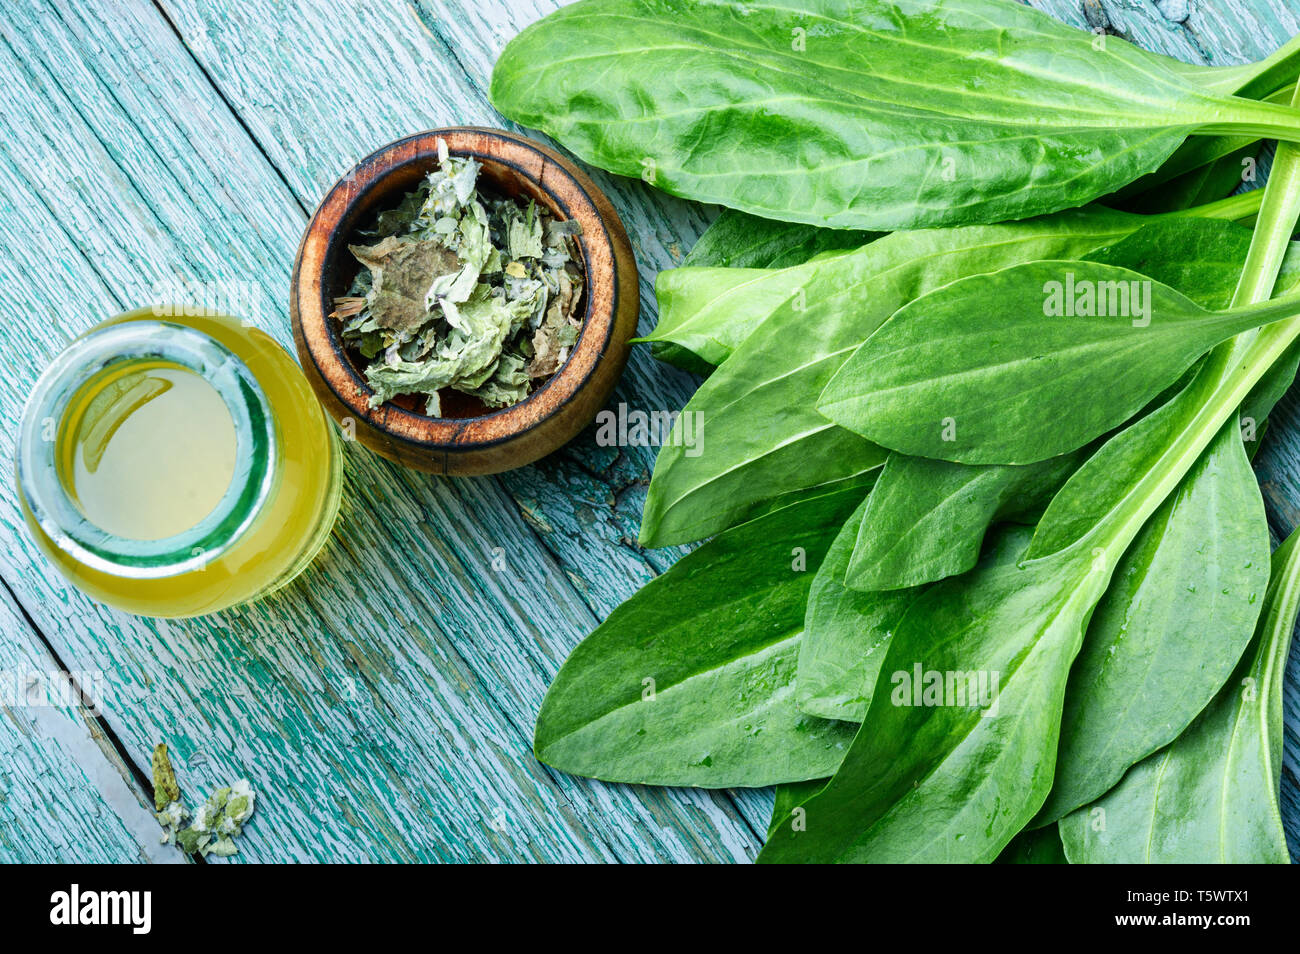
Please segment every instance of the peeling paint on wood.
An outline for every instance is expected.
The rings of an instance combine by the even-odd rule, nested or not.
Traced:
[[[160,844],[161,830],[153,816],[149,800],[105,738],[93,713],[81,701],[94,705],[96,674],[74,672],[75,683],[43,646],[6,591],[0,593],[0,862],[183,863],[188,859],[175,848]]]

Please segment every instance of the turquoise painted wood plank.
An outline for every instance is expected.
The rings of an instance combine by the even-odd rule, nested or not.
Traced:
[[[0,863],[76,861],[86,863],[183,863],[187,856],[161,843],[149,799],[106,739],[95,715],[82,704],[82,689],[94,700],[99,674],[74,672],[75,686],[24,619],[7,591],[0,590]]]
[[[103,734],[98,722],[77,709],[39,710],[6,706],[0,721],[0,861],[50,862],[63,858],[90,862],[183,861],[180,853],[157,845],[159,831],[147,808],[148,800]],[[33,186],[6,178],[7,169],[0,166],[0,229],[7,247],[24,244],[34,258],[49,264],[25,279],[33,311],[54,329],[61,324],[61,316],[48,310],[45,303],[79,299],[108,313],[116,309],[116,301],[80,252],[57,227],[19,236],[6,227],[18,221],[13,198]],[[0,593],[0,672],[7,679],[23,672],[50,673],[60,669],[5,591]],[[0,256],[0,288],[14,288],[19,280],[14,258]]]
[[[56,577],[26,542],[10,491],[0,507],[1,570],[62,657],[106,670],[118,696],[107,717],[140,765],[159,738],[172,742],[183,787],[195,793],[247,773],[267,795],[244,843],[247,859],[735,859],[753,855],[757,839],[724,797],[706,793],[593,787],[543,769],[528,754],[532,717],[549,677],[571,642],[595,621],[512,504],[492,481],[444,481],[400,471],[350,447],[345,512],[337,535],[312,573],[280,596],[244,611],[182,623],[149,622],[95,607]],[[266,305],[255,321],[287,341],[283,294],[304,214],[153,7],[138,3],[97,11],[65,4],[29,11],[29,22],[0,24],[0,131],[13,143],[0,168],[12,204],[0,226],[14,256],[4,272],[6,351],[13,356],[13,377],[0,394],[0,407],[16,418],[24,386],[69,335],[112,310],[88,309],[75,291],[79,281],[125,304],[162,278],[253,282]],[[73,275],[66,287],[39,278],[47,262],[24,242],[33,232],[60,236],[77,251],[57,259]],[[58,314],[55,325],[30,316]]]
[[[1255,60],[1300,31],[1296,8],[1287,0],[1100,0],[1097,4],[1080,0],[1031,0],[1027,4],[1050,13],[1065,22],[1083,29],[1095,29],[1099,17],[1107,32],[1120,36],[1145,48],[1187,61],[1218,65],[1228,65]],[[1092,7],[1096,12],[1091,21],[1084,7]]]

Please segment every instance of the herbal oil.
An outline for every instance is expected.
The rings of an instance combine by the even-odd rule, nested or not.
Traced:
[[[91,523],[116,536],[136,540],[156,540],[175,535],[194,526],[215,509],[234,477],[236,438],[232,417],[217,391],[198,374],[181,366],[147,360],[111,366],[82,387],[65,413],[57,443],[59,477],[82,513]]]
[[[79,338],[48,369],[34,389],[25,414],[19,452],[19,493],[34,539],[70,581],[96,599],[145,616],[187,616],[212,612],[267,595],[303,570],[324,543],[338,509],[341,461],[336,434],[294,362],[268,335],[225,317],[187,317],[162,321],[147,310],[120,316]]]

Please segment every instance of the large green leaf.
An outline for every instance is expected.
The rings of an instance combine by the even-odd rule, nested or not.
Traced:
[[[805,628],[798,659],[796,705],[803,712],[827,718],[861,722],[866,713],[893,629],[924,589],[920,588],[883,592],[863,592],[849,589],[844,582],[845,571],[875,490],[842,526],[820,567],[808,595]]]
[[[1205,308],[1220,310],[1230,308],[1254,234],[1251,230],[1222,219],[1191,216],[1161,216],[1149,217],[1148,224],[1115,242],[1096,249],[1085,256],[1089,261],[1129,268],[1175,289]],[[1300,284],[1300,255],[1291,250],[1284,262],[1281,275],[1276,284],[1279,296],[1287,294]]]
[[[510,119],[547,132],[588,162],[620,174],[641,177],[676,195],[725,205],[770,218],[847,228],[889,230],[1020,218],[1084,204],[1158,168],[1191,131],[1295,138],[1298,114],[1287,107],[1226,95],[1251,74],[1184,65],[1118,40],[1078,31],[1010,0],[778,0],[758,5],[706,0],[582,0],[527,28],[504,48],[492,76],[491,101]]]
[[[1239,664],[1246,673],[1243,697],[1238,697],[1234,678],[1174,743],[1130,769],[1120,784],[1099,803],[1062,821],[1061,830],[1073,861],[1122,856],[1130,860],[1287,860],[1276,809],[1280,739],[1280,689],[1269,684],[1260,705],[1253,699],[1256,674],[1267,683],[1279,679],[1299,599],[1289,546],[1275,555],[1267,607],[1255,648]],[[1233,406],[1248,397],[1266,414],[1276,384],[1246,386],[1251,380],[1241,369],[1283,366],[1290,371],[1298,322],[1290,321],[1235,340],[1215,350],[1186,390],[1150,418],[1157,423],[1131,428],[1100,453],[1100,470],[1090,460],[1062,490],[1063,505],[1049,507],[1044,523],[1056,512],[1061,519],[1043,538],[1043,553],[1083,535],[1096,539],[1078,521],[1086,512],[1107,512],[1112,523],[1123,523],[1136,498],[1156,492],[1160,471],[1173,472],[1170,462],[1182,459],[1218,426],[1218,442],[1236,442],[1235,427],[1213,409]],[[1234,302],[1266,298],[1278,282],[1300,210],[1300,149],[1281,146]],[[1133,475],[1129,489],[1101,479],[1092,490],[1074,482],[1082,475],[1109,477],[1117,464]],[[1123,844],[1111,834],[1115,825],[1129,833]],[[1264,756],[1248,755],[1238,762],[1241,753],[1254,748]]]
[[[1100,800],[1062,819],[1059,826],[1069,861],[1076,863],[1289,863],[1289,856],[1278,807],[1282,750],[1282,680],[1300,601],[1300,550],[1294,533],[1272,558],[1273,572],[1257,636],[1236,672],[1201,715],[1173,743],[1131,768],[1120,783]]]
[[[808,588],[832,536],[863,495],[859,488],[809,498],[731,530],[691,553],[620,606],[570,654],[548,691],[536,724],[535,751],[539,760],[564,771],[611,781],[708,787],[760,786],[827,776],[834,771],[852,738],[853,726],[800,714],[794,707],[794,678]]]
[[[800,806],[806,812],[806,831],[796,832],[779,825],[758,858],[768,862],[991,862],[1037,810],[1050,786],[1060,708],[1069,664],[1081,639],[1083,622],[1106,582],[1086,552],[1074,552],[1026,566],[1016,562],[1028,535],[1021,531],[1008,537],[972,573],[935,584],[906,612],[891,641],[867,715],[839,771],[823,789]],[[934,698],[916,692],[934,673],[944,687],[981,681],[993,691],[973,705],[947,688]]]
[[[1163,408],[1119,435],[1130,433],[1171,406],[1191,401],[1187,422],[1156,455],[1124,471],[1124,480],[1111,483],[1113,507],[1096,512],[1094,526],[1071,546],[1043,557],[1009,562],[992,557],[971,573],[936,584],[905,614],[890,643],[881,678],[891,681],[916,669],[947,674],[998,673],[997,715],[956,705],[894,706],[888,692],[876,690],[866,717],[840,769],[824,789],[800,806],[807,818],[807,830],[794,833],[779,825],[759,860],[840,861],[991,861],[1040,807],[1050,787],[1067,672],[1080,643],[1083,628],[1125,550],[1221,429],[1228,425],[1244,397],[1300,335],[1300,319],[1271,326],[1216,349],[1184,390]],[[1050,506],[1037,532],[1056,536]],[[1105,447],[1083,467],[1089,468],[1106,451]]]
[[[1268,535],[1262,499],[1238,432],[1231,425],[1224,429],[1143,529],[1120,562],[1111,585],[1094,614],[1068,683],[1055,782],[1038,820],[1049,823],[1106,793],[1129,767],[1174,739],[1216,694],[1240,659],[1256,625],[1268,579]]]
[[[1107,780],[1064,810],[1100,795],[1132,764],[1175,736],[1219,687],[1249,639],[1258,607],[1262,513],[1258,491],[1239,444],[1217,443],[1226,461],[1205,460],[1185,479],[1177,499],[1179,520],[1172,519],[1176,501],[1168,501],[1127,553],[1090,626],[1084,653],[1074,666],[1054,799],[1070,798],[1072,790]],[[963,571],[973,564],[982,535],[1013,480],[1033,475],[1036,467],[972,466],[895,455],[890,459],[867,504],[857,552],[893,557],[892,572],[866,577],[867,585],[911,584]],[[1134,267],[1192,293],[1202,304],[1223,306],[1231,299],[1250,242],[1247,230],[1216,222],[1164,220],[1089,255],[1091,259]],[[853,660],[867,642],[854,638],[852,624],[822,630],[840,635],[842,646],[812,637],[811,611],[802,655],[818,654]],[[1176,691],[1164,692],[1143,682],[1162,647],[1183,674]],[[1222,636],[1210,642],[1170,621],[1201,622]],[[1045,483],[1049,489],[1074,466],[1049,462],[1055,471]],[[839,595],[843,614],[852,613],[852,604],[833,588],[825,588],[823,603]],[[1040,816],[1050,821],[1063,812],[1050,803]],[[834,544],[818,579],[837,563]],[[837,619],[830,607],[821,607],[820,616]],[[1211,546],[1218,559],[1204,559]],[[1254,561],[1254,571],[1237,565]],[[1079,757],[1068,754],[1077,741]],[[801,659],[800,692],[805,682]]]
[[[1039,821],[1051,821],[1105,793],[1130,766],[1173,739],[1208,702],[1237,663],[1254,630],[1260,604],[1258,595],[1266,585],[1267,528],[1258,487],[1236,430],[1229,425],[1216,438],[1124,554],[1111,585],[1092,618],[1068,685],[1056,781]],[[1125,265],[1132,263],[1151,276],[1184,291],[1206,307],[1223,307],[1233,300],[1250,244],[1248,231],[1215,223],[1187,221],[1173,228],[1147,228],[1093,257]],[[1290,270],[1279,285],[1294,280]]]
[[[914,298],[971,273],[1052,256],[1079,255],[1123,237],[1150,220],[1095,207],[1021,223],[893,234],[859,249],[779,271],[678,269],[660,275],[661,321],[673,322],[673,341],[701,315],[738,314],[758,325],[684,407],[705,435],[700,449],[670,439],[659,453],[642,521],[641,542],[649,546],[698,540],[744,519],[761,500],[792,490],[852,478],[884,463],[885,453],[851,432],[836,426],[817,411],[813,399],[850,354],[896,310]],[[689,287],[695,306],[678,308],[678,296]],[[703,324],[737,326],[740,321],[704,317]]]
[[[1109,725],[1107,739],[1079,738],[1072,744],[1083,748],[1102,743],[1088,754],[1105,762],[1062,769],[1062,788],[1069,788],[1046,813],[1049,818],[1118,777],[1128,761],[1177,732],[1214,689],[1213,682],[1241,643],[1240,628],[1253,612],[1258,590],[1250,591],[1252,533],[1260,533],[1260,524],[1235,526],[1232,514],[1206,513],[1221,498],[1259,518],[1254,486],[1248,488],[1232,410],[1236,408],[1265,371],[1286,354],[1297,336],[1296,321],[1290,321],[1218,347],[1185,388],[1162,407],[1112,438],[1073,475],[1045,512],[1027,556],[1032,560],[1089,547],[1110,561],[1117,541],[1131,538],[1133,529],[1147,523],[1146,534],[1162,534],[1161,524],[1148,525],[1152,501],[1162,501],[1178,487],[1173,478],[1213,445],[1211,457],[1201,459],[1204,472],[1190,484],[1180,477],[1181,492],[1202,502],[1200,508],[1180,511],[1176,497],[1171,521],[1190,520],[1190,526],[1172,525],[1174,538],[1154,551],[1139,546],[1126,553],[1121,574],[1132,574],[1149,593],[1153,611],[1198,603],[1213,596],[1217,625],[1200,620],[1188,628],[1162,628],[1157,621],[1136,617],[1134,607],[1119,606],[1131,625],[1123,627],[1111,611],[1096,616],[1088,639],[1098,644],[1083,656],[1077,681],[1092,698],[1085,701],[1091,727]],[[1142,674],[1146,654],[1176,659],[1181,645],[1189,658],[1178,661],[1187,681],[1147,697]],[[1169,583],[1178,579],[1198,589],[1227,585],[1232,593],[1185,593]],[[1165,575],[1177,571],[1181,548],[1193,551],[1180,556],[1194,575],[1189,579]],[[1203,551],[1222,548],[1216,556],[1227,579],[1216,579],[1216,563]],[[1149,574],[1142,572],[1147,563],[1169,564]],[[1203,645],[1208,631],[1223,647]],[[1223,531],[1222,542],[1204,535]]]
[[[1300,313],[1300,301],[1283,301],[1209,312],[1172,288],[1127,269],[1095,263],[1043,261],[961,279],[905,305],[850,357],[827,385],[817,406],[833,421],[885,447],[910,454],[969,463],[1027,464],[1072,451],[1125,421],[1181,376],[1199,356],[1233,335]],[[1081,308],[1085,288],[1107,302],[1104,315],[1056,313],[1061,297]],[[1125,308],[1123,290],[1133,290]]]
[[[1004,465],[972,465],[892,454],[876,486],[847,575],[848,585],[861,589],[885,589],[909,586],[963,572],[975,564],[986,527],[993,519],[1042,508],[1079,461],[1078,453],[1023,467]],[[1204,307],[1226,307],[1232,299],[1250,243],[1250,231],[1228,222],[1209,219],[1165,216],[1149,220],[1136,231],[1087,253],[1085,259],[1130,268],[1179,290]],[[1296,256],[1291,256],[1285,278],[1294,280]]]
[[[855,249],[880,237],[880,233],[855,230],[830,229],[766,219],[725,208],[683,260],[680,268],[662,271],[656,283],[660,309],[658,324],[648,336],[632,340],[651,344],[656,357],[705,376],[728,357],[768,313],[758,304],[772,295],[779,306],[803,283],[797,271],[790,276],[743,274],[742,269],[784,270],[798,267],[817,257]],[[1230,203],[1211,203],[1191,208],[1192,200],[1166,204],[1193,215],[1230,219],[1252,215],[1257,210],[1246,198],[1237,197]],[[1118,216],[1105,219],[1102,210],[1089,210],[1104,233],[1123,221]],[[1148,216],[1129,221],[1129,228],[1156,220]],[[1211,163],[1186,174],[1195,175],[1215,166]],[[1215,143],[1212,137],[1202,137],[1194,142]]]

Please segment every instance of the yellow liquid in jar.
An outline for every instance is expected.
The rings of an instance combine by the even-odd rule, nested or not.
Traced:
[[[88,521],[116,536],[136,540],[159,540],[189,530],[212,512],[227,491],[235,470],[236,436],[234,423],[223,399],[209,383],[192,370],[163,362],[142,361],[108,369],[84,386],[70,403],[59,439],[59,473],[66,489]]]
[[[296,363],[270,335],[228,317],[188,317],[168,319],[205,333],[240,358],[259,383],[276,425],[274,484],[255,521],[226,548],[196,569],[166,576],[139,578],[112,573],[87,565],[55,545],[23,506],[31,532],[44,552],[73,584],[95,599],[139,615],[177,617],[206,614],[265,597],[289,582],[308,566],[328,538],[339,507],[342,468],[341,449],[335,430]],[[111,419],[74,426],[75,400],[59,423],[58,433],[74,438],[55,450],[65,484],[88,519],[110,531],[136,540],[180,522],[195,522],[212,509],[205,500],[222,478],[222,442],[203,435],[198,444],[217,473],[208,475],[191,474],[187,462],[178,456],[165,463],[156,457],[135,461],[109,476],[102,457],[88,483],[77,471],[77,455],[92,449],[89,436],[96,426],[111,426]],[[158,483],[168,473],[181,476],[195,496],[171,495],[159,514],[143,515],[136,506],[105,518],[104,502],[131,491],[124,478],[129,473],[156,467]],[[108,446],[113,449],[119,439],[126,454],[148,455],[156,439],[120,430]],[[155,412],[168,427],[194,422],[191,410],[160,403]],[[118,316],[98,327],[139,320],[158,321],[149,309]],[[132,362],[125,373],[166,380],[164,367],[145,369]],[[210,407],[197,413],[221,432],[221,415]],[[195,374],[199,382],[180,383],[192,396],[212,387]],[[100,385],[76,396],[88,406],[100,397]],[[141,410],[122,415],[129,424]],[[161,400],[162,394],[145,403],[146,408]],[[168,380],[174,390],[180,379]]]

